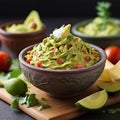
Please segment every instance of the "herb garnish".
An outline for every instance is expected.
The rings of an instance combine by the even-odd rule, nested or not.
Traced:
[[[52,107],[48,104],[42,104],[37,108],[40,112],[41,111],[45,109],[51,108]]]
[[[32,94],[28,94],[24,97],[20,97],[12,96],[11,108],[18,108],[19,103],[20,104],[23,105],[24,104],[28,107],[32,107],[38,105],[38,100],[35,96],[35,94],[31,93]]]
[[[24,97],[22,96],[17,97],[19,96],[10,96],[12,97],[12,101],[10,105],[10,107],[14,109],[17,108],[18,108],[19,105],[26,105],[26,107],[29,107],[27,108],[35,106],[40,105],[38,108],[39,111],[40,109],[40,111],[44,109],[50,108],[51,106],[49,104],[45,103],[43,103],[43,101],[47,101],[47,99],[43,97],[42,96],[40,100],[39,101],[36,97],[36,94],[32,93],[26,93]],[[12,64],[8,72],[7,73],[5,72],[0,72],[0,87],[4,87],[4,84],[3,86],[2,81],[4,81],[8,80],[12,78],[17,78],[17,77],[23,80],[24,81],[26,81],[26,79],[22,72],[20,68],[18,59],[13,59],[12,62]]]
[[[40,100],[37,99],[35,94],[33,93],[29,94],[28,94],[24,97],[20,97],[12,96],[12,101],[10,107],[11,105],[11,108],[15,109],[16,107],[17,109],[19,104],[24,105],[26,105],[28,108],[31,107],[41,104],[40,105],[37,109],[37,110],[41,111],[45,109],[51,108],[51,105],[50,105],[46,103],[42,103],[38,101]],[[48,101],[44,98],[41,98],[41,101]]]
[[[98,26],[100,30],[104,30],[105,29],[107,24],[109,21],[110,16],[111,14],[109,10],[110,6],[111,8],[111,3],[110,2],[106,2],[102,1],[103,2],[97,2],[96,11],[97,9],[97,15],[103,19],[103,22],[98,25]]]

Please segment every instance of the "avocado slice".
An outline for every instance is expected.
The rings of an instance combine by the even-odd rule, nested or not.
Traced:
[[[120,80],[117,80],[113,82],[112,81],[110,82],[111,81],[107,82],[97,81],[97,85],[100,89],[104,89],[108,92],[111,93],[115,93],[120,91]]]
[[[43,25],[38,12],[36,10],[32,10],[28,15],[25,20],[23,24],[29,29],[34,29],[32,30],[37,31],[41,29],[42,28],[42,24]]]

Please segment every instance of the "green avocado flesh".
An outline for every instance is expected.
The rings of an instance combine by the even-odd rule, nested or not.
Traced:
[[[31,23],[35,23],[37,25],[35,29],[36,30],[40,30],[42,27],[42,23],[38,12],[34,10],[27,16],[27,17],[24,22],[24,24],[27,28],[27,25],[29,27]]]
[[[102,89],[104,89],[108,92],[116,92],[120,91],[120,80],[116,80],[115,82],[102,82],[98,81],[97,84],[98,87]]]
[[[83,108],[91,110],[99,109],[103,107],[107,101],[108,97],[108,95],[106,91],[107,90],[102,90],[100,91],[99,91],[88,96],[76,102],[75,105],[80,108]]]
[[[42,29],[42,21],[41,20],[38,12],[34,10],[32,10],[26,18],[23,23],[19,24],[13,24],[9,26],[8,26],[4,29],[8,32],[13,33],[24,33],[37,31]]]

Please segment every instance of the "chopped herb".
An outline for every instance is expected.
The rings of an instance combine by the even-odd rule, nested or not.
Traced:
[[[11,78],[14,78],[18,77],[21,73],[21,69],[20,68],[18,59],[13,59],[12,62],[12,64],[9,71],[7,73],[5,72],[0,72],[0,79],[3,80],[7,80]]]
[[[17,58],[12,60],[12,64],[10,68],[10,72],[12,70],[20,70],[20,66],[19,61]]]
[[[26,103],[27,107],[32,107],[38,104],[38,100],[35,96],[35,94],[31,94],[27,96],[27,98]]]
[[[66,60],[68,60],[74,56],[74,55],[70,53],[66,56]]]
[[[19,97],[19,104],[24,105],[22,104],[26,104],[27,98],[27,96],[23,97]]]
[[[8,73],[8,77],[9,79],[12,78],[16,78],[17,77],[22,73],[21,70],[14,70]]]
[[[48,104],[43,104],[41,105],[37,108],[40,112],[41,111],[45,109],[51,108],[52,107]]]
[[[112,109],[107,109],[102,111],[103,113],[107,113],[114,114],[119,112],[120,114],[120,108],[110,108]]]
[[[43,97],[41,97],[42,102],[43,101],[47,101],[47,99]]]
[[[24,97],[19,96],[21,97],[12,96],[12,100],[13,99],[11,103],[11,108],[18,108],[18,104],[24,105],[23,104],[27,106],[28,107],[32,107],[38,105],[39,103],[38,99],[34,96],[36,95],[32,93],[33,94],[28,94]]]
[[[13,97],[10,107],[13,108],[18,108],[19,102],[19,98],[15,97]]]
[[[72,39],[73,41],[73,36],[72,35],[68,35],[67,38],[68,39],[71,41]]]
[[[104,30],[106,27],[106,22],[98,24],[98,28],[101,30]]]
[[[100,17],[105,18],[103,19],[108,19],[110,16],[109,8],[111,7],[111,3],[110,2],[106,2],[102,1],[103,2],[97,2],[97,6],[96,7],[97,11],[97,15]]]
[[[106,2],[102,1],[103,2],[97,2],[97,6],[96,7],[97,11],[97,15],[102,18],[103,18],[103,22],[98,25],[98,26],[100,30],[104,30],[106,26],[109,21],[110,15],[111,15],[109,11],[110,6],[111,8],[111,3],[110,2]]]

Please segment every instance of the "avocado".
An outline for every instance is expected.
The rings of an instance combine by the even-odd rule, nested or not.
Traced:
[[[35,31],[37,31],[41,29],[42,27],[42,22],[40,18],[39,14],[36,10],[32,10],[28,15],[24,21],[23,25],[24,24],[27,28],[30,28],[34,30]]]
[[[104,89],[108,92],[111,93],[115,93],[120,91],[120,80],[116,80],[115,82],[110,81],[112,82],[105,82],[99,81],[98,80],[97,85],[100,89]]]

